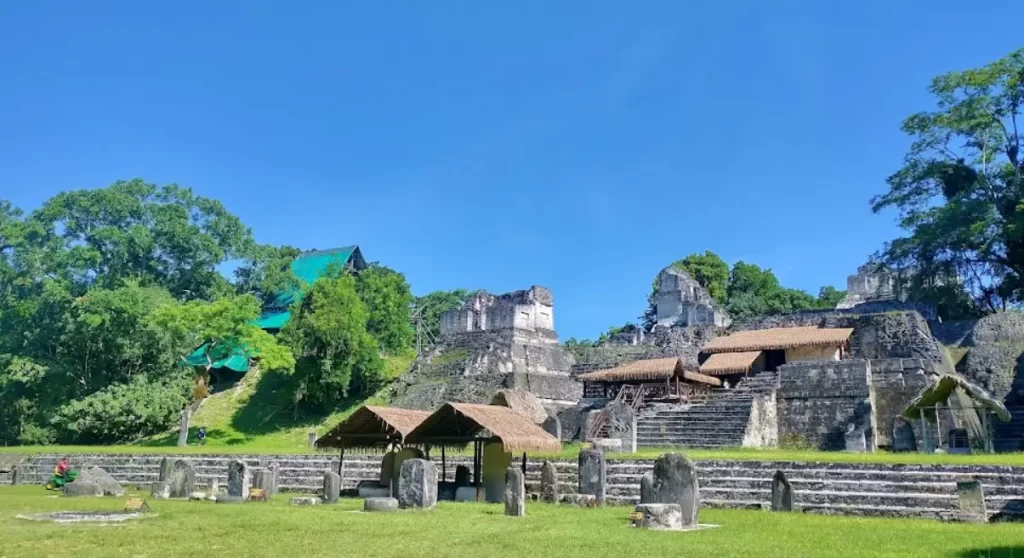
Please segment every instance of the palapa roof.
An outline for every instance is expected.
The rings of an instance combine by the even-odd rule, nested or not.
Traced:
[[[427,418],[406,437],[407,442],[415,444],[455,447],[463,447],[471,441],[493,439],[501,442],[506,452],[514,453],[525,452],[556,452],[561,450],[560,441],[526,418],[507,407],[495,405],[486,405],[459,403],[447,403]]]
[[[548,416],[547,412],[537,397],[533,394],[524,390],[509,389],[498,391],[491,400],[490,405],[496,405],[508,407],[535,424],[541,424],[546,420]]]
[[[902,414],[907,419],[918,419],[923,411],[928,419],[934,422],[936,413],[935,406],[939,403],[946,403],[952,394],[961,395],[980,404],[991,411],[1001,420],[1005,422],[1009,421],[1011,416],[1004,404],[990,394],[983,388],[961,376],[945,374],[938,377],[935,382],[923,390],[907,407]]]
[[[429,416],[431,412],[397,408],[373,406],[363,406],[331,430],[316,442],[316,447],[345,448],[368,448],[385,446],[394,443],[403,443],[408,435]]]
[[[606,382],[653,380],[658,381],[678,377],[691,381],[716,386],[721,386],[721,380],[699,373],[685,370],[681,359],[677,357],[666,358],[648,359],[636,361],[613,368],[582,374],[576,377],[583,381]]]
[[[665,380],[683,372],[683,367],[680,359],[676,357],[662,358],[639,360],[612,368],[578,375],[578,379],[586,381],[618,381],[641,380]]]
[[[718,375],[723,375],[741,373],[745,373],[749,371],[756,360],[762,355],[762,351],[746,351],[742,352],[716,353],[710,355],[700,367],[701,374]]]
[[[724,337],[716,338],[703,347],[703,351],[709,353],[743,352],[786,349],[800,347],[820,347],[839,346],[845,343],[853,332],[853,328],[788,327],[757,330],[740,331]]]

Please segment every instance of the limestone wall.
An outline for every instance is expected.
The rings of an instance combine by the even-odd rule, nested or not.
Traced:
[[[915,397],[931,383],[930,375],[934,373],[934,363],[921,359],[883,359],[871,361],[871,387],[876,426],[875,437],[878,447],[890,447],[892,443],[892,433],[896,419]],[[920,439],[919,427],[915,424],[915,436]]]
[[[779,438],[782,445],[803,445],[826,450],[839,450],[845,447],[844,434],[849,424],[869,427],[871,420],[871,406],[869,385],[871,374],[869,362],[865,360],[846,360],[840,361],[786,364],[779,368],[779,387],[777,393]]]

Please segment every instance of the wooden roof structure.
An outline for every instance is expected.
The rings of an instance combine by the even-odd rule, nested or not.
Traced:
[[[647,359],[632,362],[613,368],[582,374],[576,377],[581,380],[591,382],[621,382],[649,380],[654,381],[662,381],[677,377],[691,381],[720,387],[723,383],[718,379],[701,373],[685,370],[681,358],[675,357],[665,358]]]
[[[769,329],[740,331],[727,336],[714,339],[703,347],[702,351],[708,353],[723,353],[780,350],[802,347],[820,347],[841,346],[845,344],[853,332],[853,328],[786,327]]]
[[[982,388],[959,375],[944,374],[939,376],[934,383],[924,389],[920,393],[907,407],[902,414],[905,418],[915,419],[923,414],[930,422],[935,422],[937,404],[945,403],[954,395],[978,403],[982,407],[988,409],[1002,421],[1007,422],[1012,418],[1005,405]]]
[[[490,405],[506,406],[529,420],[535,424],[541,424],[546,420],[548,416],[547,412],[536,395],[524,390],[512,389],[507,389],[498,391],[491,400]]]
[[[408,435],[427,418],[431,415],[431,412],[378,406],[363,406],[331,430],[316,442],[316,448],[334,448],[338,449],[357,448],[363,449],[380,448],[393,444],[404,444]]]
[[[471,442],[484,441],[497,441],[501,443],[505,451],[510,453],[543,452],[557,452],[561,450],[560,441],[517,412],[505,406],[458,403],[446,403],[417,426],[405,439],[407,443],[445,447],[463,447]]]
[[[718,353],[711,354],[700,367],[700,373],[713,376],[745,373],[749,372],[757,359],[763,354],[762,351],[746,351],[744,352]]]

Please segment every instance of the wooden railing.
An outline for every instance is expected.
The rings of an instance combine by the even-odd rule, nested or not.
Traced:
[[[644,400],[647,389],[646,385],[642,384],[638,386],[630,385],[623,385],[613,400],[607,404],[597,416],[591,424],[588,430],[586,439],[589,440],[599,437],[608,420],[609,412],[608,407],[615,403],[622,403],[627,405],[635,415],[643,406]]]

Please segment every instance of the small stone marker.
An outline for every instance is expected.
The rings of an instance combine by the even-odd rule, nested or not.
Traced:
[[[271,475],[271,485],[268,493],[271,497],[277,494],[279,490],[280,472],[280,467],[279,463],[275,462],[269,465],[268,469]]]
[[[505,515],[520,517],[525,516],[525,485],[522,468],[517,467],[509,467],[506,471],[506,480],[504,494],[504,499]]]
[[[215,477],[211,480],[210,489],[210,494],[215,496],[220,492],[219,483],[219,479]]]
[[[104,496],[103,488],[95,482],[88,481],[76,480],[77,481],[65,484],[62,489],[62,495],[70,497],[80,497],[84,496],[91,497],[100,497]]]
[[[149,507],[145,500],[138,498],[133,498],[126,501],[124,511],[133,511],[138,512],[144,510],[149,510]]]
[[[19,465],[13,466],[11,479],[12,485],[21,485],[21,466]]]
[[[309,506],[318,505],[321,503],[321,499],[318,497],[292,497],[290,500],[290,504],[296,506]]]
[[[669,453],[661,456],[655,461],[653,473],[653,491],[655,503],[675,503],[680,505],[682,516],[682,524],[683,528],[697,527],[700,502],[699,489],[696,470],[692,461],[681,454],[675,453]]]
[[[470,471],[468,467],[464,465],[457,465],[455,472],[455,487],[463,487],[470,486]]]
[[[641,476],[640,489],[640,504],[654,503],[654,490],[653,483],[654,485],[653,472],[647,471]]]
[[[893,450],[898,452],[909,451],[917,451],[916,437],[911,422],[899,416],[895,421],[893,429],[892,440]]]
[[[399,475],[398,490],[398,500],[401,508],[421,508],[426,509],[433,508],[437,502],[437,492],[438,478],[436,466],[431,462],[424,459],[408,459],[402,463]]]
[[[259,488],[263,490],[265,494],[269,496],[272,492],[273,482],[273,474],[271,470],[267,469],[260,469],[253,472],[252,486],[252,490]]]
[[[782,470],[777,470],[773,477],[771,499],[771,510],[781,512],[789,512],[793,511],[793,492],[791,484],[785,474]]]
[[[251,484],[250,471],[248,466],[243,461],[237,460],[232,460],[228,467],[228,483],[227,492],[229,496],[237,497],[244,501],[248,497]]]
[[[125,491],[122,485],[108,473],[104,469],[97,467],[91,467],[91,468],[81,471],[73,484],[82,482],[93,483],[99,486],[103,493],[102,495],[111,496],[123,496]]]
[[[606,492],[606,467],[604,454],[598,450],[588,449],[580,452],[578,460],[579,468],[578,488],[580,494],[593,495],[600,506],[605,502]]]
[[[267,502],[268,500],[267,493],[265,489],[261,488],[251,488],[248,500],[251,501],[258,501]]]
[[[658,530],[679,530],[683,528],[682,515],[682,511],[679,504],[649,503],[636,506],[633,521],[633,526],[647,529]]]
[[[560,496],[560,502],[564,504],[587,508],[599,507],[599,503],[594,495],[582,494],[565,494]]]
[[[399,510],[399,504],[397,499],[388,497],[377,497],[373,498],[367,498],[364,502],[364,512],[391,512]]]
[[[170,486],[168,482],[164,481],[159,481],[151,484],[151,497],[155,499],[166,499],[170,498]]]
[[[170,476],[171,469],[174,459],[169,457],[163,457],[160,462],[160,467],[158,481],[168,481]]]
[[[541,492],[543,501],[549,503],[558,503],[559,491],[557,475],[557,471],[554,464],[550,461],[546,461],[542,464],[541,473]]]
[[[988,519],[987,508],[981,483],[977,480],[963,480],[957,482],[957,492],[960,512],[959,519],[963,521],[975,523],[987,523]]]
[[[332,471],[325,471],[323,478],[323,495],[324,503],[330,504],[337,503],[340,497],[341,485],[341,477],[336,473]]]
[[[550,434],[557,439],[561,441],[562,435],[562,428],[560,419],[557,416],[553,415],[545,419],[542,425],[543,430]]]
[[[863,429],[853,428],[845,433],[845,450],[848,452],[863,453],[867,451],[866,435]]]
[[[167,481],[170,489],[170,498],[185,498],[195,491],[195,469],[191,461],[183,459],[176,459],[171,465],[168,473],[168,477]]]

